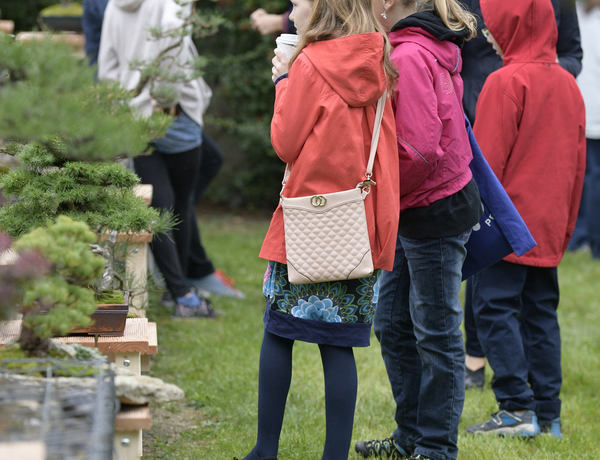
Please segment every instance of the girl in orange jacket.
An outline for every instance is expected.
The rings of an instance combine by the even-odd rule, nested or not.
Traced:
[[[294,0],[291,16],[302,39],[290,64],[278,49],[273,62],[273,78],[276,83],[276,97],[271,129],[273,147],[280,158],[290,166],[290,174],[285,187],[285,196],[292,197],[328,193],[354,188],[364,177],[368,161],[377,101],[393,82],[395,74],[389,58],[389,44],[373,13],[370,0]],[[347,459],[351,439],[357,386],[356,369],[352,346],[368,346],[374,309],[374,286],[377,274],[353,280],[294,285],[288,282],[282,210],[277,207],[260,253],[269,263],[264,286],[266,300],[265,329],[259,368],[258,436],[256,446],[243,460],[273,459],[277,456],[279,438],[292,369],[292,348],[295,340],[317,343],[320,349],[325,376],[326,438],[322,459]],[[392,269],[399,210],[398,157],[392,108],[387,99],[373,172],[374,185],[365,202],[371,247],[375,269]],[[311,454],[304,452],[302,458],[313,458]]]

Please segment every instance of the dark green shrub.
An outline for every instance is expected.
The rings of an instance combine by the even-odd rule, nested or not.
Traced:
[[[39,12],[47,6],[58,3],[58,0],[3,0],[0,4],[1,19],[10,19],[15,21],[15,32],[23,31],[27,31],[38,26],[37,20]]]
[[[250,28],[249,19],[251,12],[260,7],[272,12],[284,12],[288,3],[284,0],[261,1],[257,0],[235,1],[216,1],[205,0],[198,2],[198,8],[216,11],[226,19],[226,23],[215,36],[196,40],[198,51],[209,59],[204,76],[215,94],[206,116],[206,130],[217,142],[224,152],[225,161],[221,173],[207,194],[207,199],[230,207],[272,208],[277,202],[284,166],[276,156],[270,144],[270,122],[273,110],[274,88],[271,78],[271,60],[275,43],[274,36],[262,36]]]

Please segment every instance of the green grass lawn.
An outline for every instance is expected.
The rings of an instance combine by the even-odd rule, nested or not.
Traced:
[[[151,374],[178,385],[186,391],[185,401],[153,406],[153,428],[144,434],[144,458],[231,460],[233,456],[242,457],[253,447],[256,436],[258,358],[263,331],[262,320],[264,301],[261,290],[265,263],[257,257],[268,223],[268,217],[240,217],[217,214],[202,216],[200,225],[204,244],[216,266],[236,279],[238,288],[247,294],[245,300],[215,298],[214,305],[225,314],[216,320],[195,319],[174,321],[169,318],[169,311],[154,301],[147,315],[158,323],[159,353],[153,362]],[[600,263],[592,261],[588,253],[568,254],[559,269],[561,300],[559,311],[562,333],[564,382],[562,392],[563,441],[543,435],[531,441],[490,437],[472,437],[464,434],[465,426],[484,421],[497,408],[489,383],[491,372],[488,367],[485,390],[468,390],[460,430],[460,459],[600,459],[600,402],[598,395],[600,376],[600,296]],[[279,460],[320,460],[322,451],[325,422],[322,367],[317,345],[298,342],[294,348],[293,376],[280,443]],[[353,441],[389,436],[394,428],[393,416],[394,406],[377,340],[372,336],[372,346],[355,350],[359,376],[359,390],[353,436]],[[352,448],[349,458],[358,460]]]

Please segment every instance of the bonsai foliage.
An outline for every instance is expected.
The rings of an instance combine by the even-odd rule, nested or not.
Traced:
[[[89,325],[91,320],[89,315],[96,309],[95,292],[93,288],[94,283],[102,274],[105,264],[104,258],[93,253],[89,245],[95,242],[97,238],[85,223],[75,221],[65,216],[59,216],[55,224],[48,227],[39,227],[18,239],[14,245],[16,252],[38,250],[51,265],[49,272],[43,277],[23,283],[23,294],[21,304],[23,316],[23,328],[19,342],[22,348],[29,352],[43,348],[44,340],[56,335],[64,335],[76,327]]]
[[[130,95],[113,84],[102,83],[94,84],[94,70],[87,65],[85,61],[76,57],[69,46],[48,41],[27,43],[18,42],[6,34],[0,34],[0,135],[0,139],[21,144],[35,143],[60,159],[95,161],[138,155],[147,149],[150,140],[163,134],[170,119],[159,113],[148,119],[136,118],[126,102]]]
[[[22,298],[22,286],[24,282],[35,280],[45,275],[49,269],[49,264],[37,249],[16,254],[14,260],[9,264],[0,265],[0,320],[6,320],[12,318],[17,309],[20,298]],[[0,234],[0,255],[11,249],[12,243],[11,238],[4,234]]]
[[[35,143],[31,143],[19,148],[17,156],[21,161],[21,165],[0,177],[0,186],[5,194],[16,196],[19,200],[0,208],[0,228],[14,237],[21,235],[35,227],[46,225],[54,221],[58,215],[66,215],[86,223],[95,233],[102,233],[107,230],[128,231],[136,232],[146,230],[153,232],[162,231],[170,225],[169,216],[161,215],[153,208],[148,207],[141,198],[135,197],[132,187],[139,182],[139,178],[119,163],[98,162],[94,163],[66,161],[51,153],[47,148]]]

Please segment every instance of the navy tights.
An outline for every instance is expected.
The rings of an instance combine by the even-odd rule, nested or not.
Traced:
[[[294,341],[265,332],[261,349],[259,370],[258,421],[258,431],[257,442],[253,450],[241,460],[258,460],[276,457],[287,397],[291,381],[292,369],[292,350]],[[326,345],[319,345],[324,371],[326,418],[326,438],[322,460],[347,460],[352,431],[357,389],[357,372],[352,348]]]

